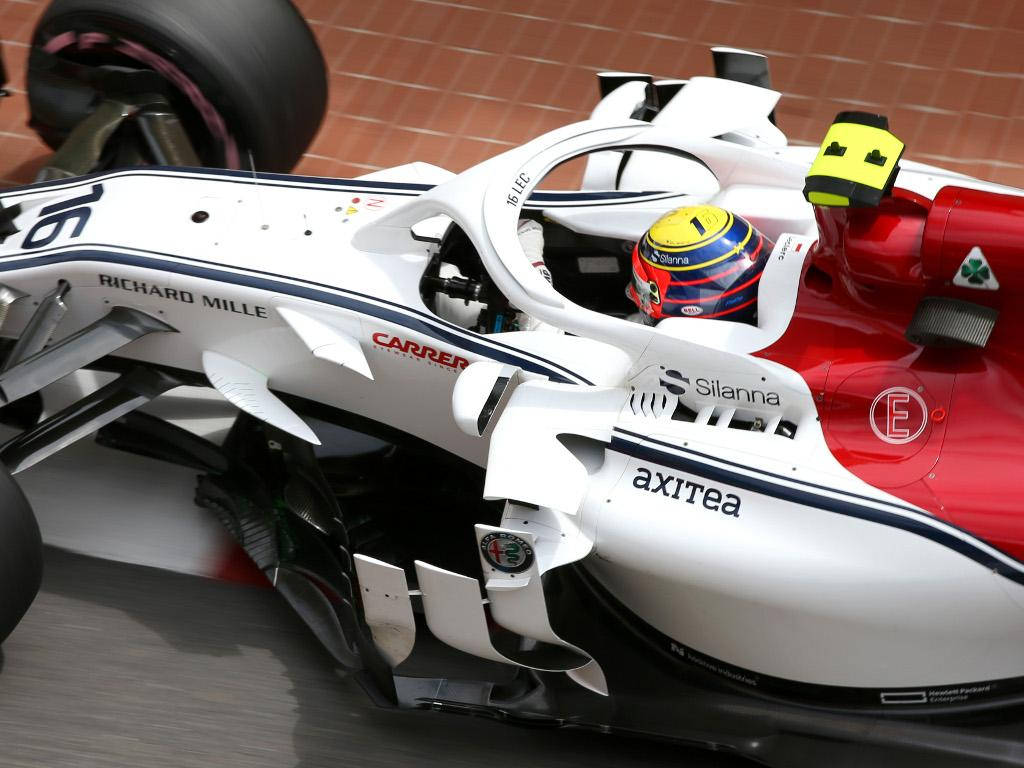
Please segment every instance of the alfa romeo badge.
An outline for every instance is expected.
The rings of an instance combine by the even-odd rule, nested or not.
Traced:
[[[528,569],[533,564],[534,554],[532,545],[522,538],[506,532],[496,532],[485,535],[480,542],[480,549],[485,559],[493,568],[506,573],[519,573]]]

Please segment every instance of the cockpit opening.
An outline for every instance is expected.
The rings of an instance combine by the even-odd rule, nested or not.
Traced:
[[[577,233],[560,224],[547,220],[538,212],[530,212],[519,223],[519,239],[532,262],[562,295],[578,305],[616,318],[626,318],[638,311],[626,292],[630,278],[633,241]],[[539,321],[527,317],[509,302],[486,272],[475,248],[463,229],[453,223],[444,236],[436,252],[429,262],[420,283],[421,296],[429,310],[443,319],[479,333],[486,334],[525,330],[541,330]]]

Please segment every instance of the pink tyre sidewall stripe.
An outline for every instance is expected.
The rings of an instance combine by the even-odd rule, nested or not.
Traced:
[[[241,166],[237,143],[229,131],[221,115],[193,81],[173,63],[139,44],[123,39],[115,42],[114,50],[155,70],[166,78],[187,97],[200,114],[210,132],[223,147],[226,167],[236,169]],[[43,51],[54,54],[73,45],[80,50],[87,50],[94,46],[111,42],[111,38],[103,33],[78,33],[71,31],[54,36],[44,45]]]

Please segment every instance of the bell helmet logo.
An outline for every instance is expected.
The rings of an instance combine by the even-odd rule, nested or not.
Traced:
[[[876,437],[886,443],[896,445],[909,443],[917,439],[924,431],[928,421],[928,410],[925,402],[918,392],[906,387],[896,386],[885,389],[877,395],[872,403],[869,415],[869,423]]]
[[[681,313],[688,316],[697,316],[702,314],[704,310],[700,307],[695,305],[686,305],[681,308]]]

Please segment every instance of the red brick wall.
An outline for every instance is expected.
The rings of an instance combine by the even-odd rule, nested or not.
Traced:
[[[662,78],[711,74],[710,45],[745,47],[768,54],[775,86],[784,92],[778,111],[779,126],[795,141],[817,144],[835,113],[848,107],[886,113],[893,129],[908,145],[908,157],[1024,187],[1024,3],[983,0],[473,0],[296,0],[320,39],[331,74],[330,114],[298,170],[304,173],[345,176],[420,159],[457,171],[542,132],[585,117],[597,98],[594,73],[603,69],[645,71]],[[41,0],[0,0],[0,32],[15,94],[0,106],[0,181],[12,183],[29,180],[44,151],[25,126],[23,69],[31,27],[44,4]]]

